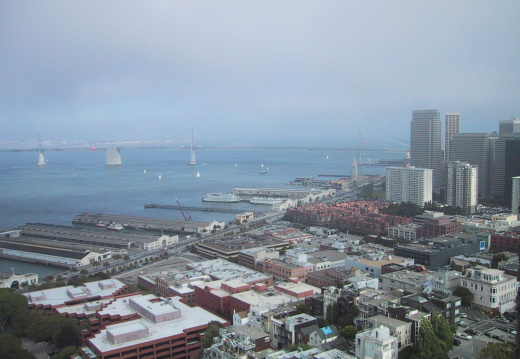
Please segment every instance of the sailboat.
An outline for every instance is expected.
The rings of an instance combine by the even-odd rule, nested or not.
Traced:
[[[189,166],[196,166],[197,164],[195,157],[195,154],[193,146],[193,127],[191,130],[191,156],[189,164]]]
[[[260,174],[267,174],[268,170],[269,172],[269,167],[266,167],[266,169],[261,171]]]
[[[38,133],[38,143],[39,149],[38,164],[36,165],[41,166],[46,166],[45,157],[44,159],[43,150],[43,144],[40,133]]]
[[[162,179],[162,175],[160,174],[159,173],[158,179],[161,180]]]
[[[147,171],[146,170],[145,168],[143,171],[143,172],[145,175]]]
[[[197,178],[201,177],[200,176],[200,172],[197,172],[196,175]]]
[[[261,165],[262,169],[264,167],[264,163],[262,163]]]

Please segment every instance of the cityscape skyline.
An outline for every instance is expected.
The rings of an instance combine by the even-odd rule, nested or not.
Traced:
[[[5,2],[0,5],[0,21],[3,35],[0,45],[0,121],[3,131],[2,141],[32,142],[39,131],[44,139],[79,141],[112,141],[144,139],[180,139],[189,128],[195,128],[195,143],[259,145],[307,143],[314,146],[341,143],[356,143],[359,129],[374,129],[395,141],[406,142],[410,110],[436,108],[443,113],[455,111],[462,115],[461,132],[493,132],[498,121],[517,116],[520,72],[515,60],[520,53],[517,46],[520,36],[514,17],[520,8],[518,2],[456,4],[448,3],[377,4],[330,2],[323,4],[264,3],[254,6],[237,2],[199,7],[189,2],[144,4],[117,1],[82,4],[55,2],[33,4]]]

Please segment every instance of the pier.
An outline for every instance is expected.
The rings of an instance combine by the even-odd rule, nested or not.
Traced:
[[[188,211],[211,212],[230,213],[234,214],[238,214],[246,212],[246,210],[228,209],[221,208],[199,207],[187,207],[183,206],[182,209]],[[151,204],[144,205],[144,209],[162,209],[179,210],[179,207],[176,205],[171,205]],[[247,210],[247,212],[261,213],[265,213],[265,211],[255,211]]]

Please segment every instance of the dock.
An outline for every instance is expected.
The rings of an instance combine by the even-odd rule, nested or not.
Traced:
[[[216,208],[208,207],[187,207],[183,206],[182,209],[186,211],[212,212],[227,213],[238,214],[246,212],[252,212],[261,214],[266,212],[264,211],[238,210],[234,209]],[[144,209],[160,209],[179,210],[179,207],[176,205],[171,205],[151,204],[144,205]]]

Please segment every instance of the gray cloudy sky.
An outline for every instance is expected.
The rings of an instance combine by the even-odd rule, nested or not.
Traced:
[[[360,128],[402,141],[409,142],[409,125],[412,109],[438,108],[442,114],[451,111],[461,112],[461,131],[489,132],[498,128],[498,121],[520,115],[520,1],[127,1],[4,1],[0,1],[0,140],[36,141],[38,131],[45,139],[61,140],[178,139],[187,137],[186,132],[192,126],[198,143],[273,144],[283,140],[290,144],[339,145],[356,140]],[[381,142],[373,138],[366,142]]]

